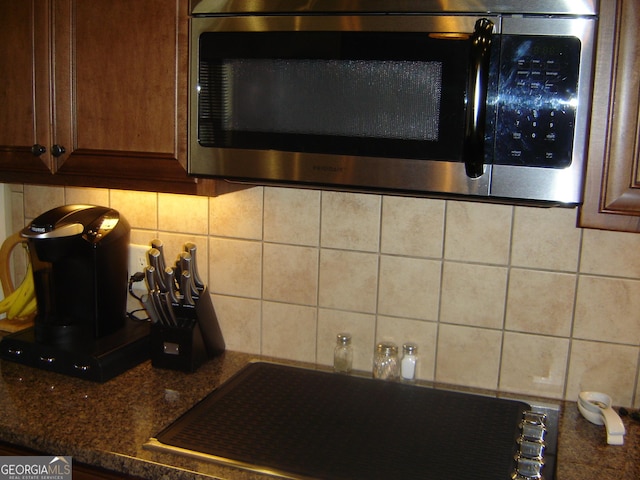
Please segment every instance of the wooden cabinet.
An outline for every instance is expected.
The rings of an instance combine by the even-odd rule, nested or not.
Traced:
[[[585,227],[634,232],[640,232],[640,6],[638,0],[600,1],[601,12],[598,39],[596,72],[594,88],[594,101],[591,124],[584,203],[580,210],[579,226]]]
[[[188,0],[114,0],[102,1],[78,0],[0,0],[0,16],[6,25],[0,31],[0,100],[5,108],[0,114],[0,181],[90,186],[185,193],[213,194],[214,181],[191,178],[186,173],[186,127],[188,51]],[[32,153],[32,145],[41,145],[47,150],[41,154]]]
[[[3,20],[3,26],[0,30],[0,170],[0,179],[5,181],[20,178],[25,178],[29,175],[47,177],[54,171],[54,163],[48,149],[54,139],[51,129],[52,103],[50,84],[50,63],[48,41],[50,33],[50,25],[45,2],[38,3],[29,1],[0,0],[0,16]],[[40,155],[32,155],[32,146],[40,144],[48,151]]]

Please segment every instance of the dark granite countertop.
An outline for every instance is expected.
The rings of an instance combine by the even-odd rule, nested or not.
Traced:
[[[0,360],[0,441],[50,454],[69,455],[76,461],[144,478],[185,479],[205,478],[232,479],[264,479],[270,476],[143,448],[144,443],[213,390],[250,361],[260,357],[228,351],[222,356],[208,362],[193,374],[156,369],[146,362],[103,384],[89,382]],[[624,418],[627,433],[624,446],[607,446],[603,427],[592,425],[581,417],[574,402],[563,402],[559,437],[558,480],[637,480],[640,476],[640,423]]]

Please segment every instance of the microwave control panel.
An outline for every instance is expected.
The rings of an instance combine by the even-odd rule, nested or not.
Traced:
[[[502,38],[501,47],[500,72],[498,82],[494,164],[555,168],[563,168],[571,165],[576,113],[580,50],[580,40],[574,37],[558,37],[506,35]]]

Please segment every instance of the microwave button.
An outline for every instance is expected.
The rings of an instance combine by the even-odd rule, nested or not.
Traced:
[[[557,72],[560,70],[560,66],[558,62],[554,59],[547,59],[545,63],[545,70],[548,72]]]

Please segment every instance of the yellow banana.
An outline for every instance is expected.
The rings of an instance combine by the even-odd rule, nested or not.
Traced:
[[[31,270],[31,264],[29,264],[25,277],[19,288],[20,293],[10,306],[7,312],[7,318],[14,318],[20,313],[35,294],[32,271]]]
[[[32,296],[23,309],[19,312],[17,316],[20,317],[24,317],[36,312],[37,308],[37,304],[36,297]]]
[[[15,290],[1,301],[0,302],[0,313],[5,313],[20,294],[21,289],[22,285]]]
[[[7,313],[7,318],[13,318],[23,309],[26,304],[35,293],[34,288],[31,264],[29,263],[24,279],[20,285],[16,290],[0,303],[0,313]]]

